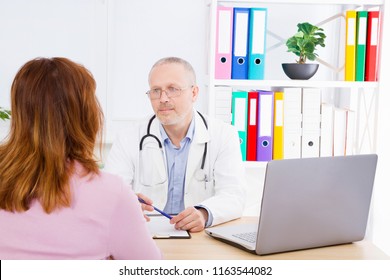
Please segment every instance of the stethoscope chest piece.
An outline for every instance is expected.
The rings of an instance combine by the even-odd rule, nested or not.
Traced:
[[[206,172],[205,173],[204,169],[198,169],[195,174],[195,178],[199,181],[202,181],[207,182],[208,180],[208,178]]]

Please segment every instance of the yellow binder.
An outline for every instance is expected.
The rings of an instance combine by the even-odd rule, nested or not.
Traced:
[[[275,160],[279,159],[283,159],[283,133],[284,127],[283,129],[284,119],[284,109],[283,107],[284,103],[283,92],[275,92],[274,95],[274,133],[273,137],[274,141],[273,150],[273,159]]]
[[[346,37],[345,60],[345,81],[355,81],[355,68],[356,42],[356,20],[357,12],[352,10],[348,10],[350,11],[346,11]]]

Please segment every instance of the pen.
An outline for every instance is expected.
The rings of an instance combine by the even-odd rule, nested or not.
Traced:
[[[147,203],[141,198],[138,197],[139,202],[143,203],[144,204],[152,206],[154,209],[154,210],[158,212],[164,216],[170,219],[172,219],[172,216],[171,216],[163,211],[159,209],[154,206]]]

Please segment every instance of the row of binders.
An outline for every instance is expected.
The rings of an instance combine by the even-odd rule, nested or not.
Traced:
[[[345,81],[377,81],[378,55],[380,21],[379,17],[380,15],[379,11],[360,11],[350,10],[346,12],[346,38],[345,61]]]
[[[355,112],[348,109],[338,108],[322,101],[320,88],[285,88],[281,91],[256,90],[246,91],[232,90],[231,86],[216,87],[216,113],[216,117],[235,126],[239,134],[242,157],[243,161],[266,161],[280,159],[348,155],[353,154],[353,149],[355,138]]]
[[[245,79],[260,80],[264,79],[266,43],[267,8],[242,8],[218,6],[216,18],[216,38],[215,61],[215,79]]]

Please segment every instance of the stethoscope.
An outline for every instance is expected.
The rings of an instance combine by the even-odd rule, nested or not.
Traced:
[[[142,152],[143,148],[143,144],[145,140],[149,137],[154,138],[157,143],[163,155],[162,148],[162,144],[158,137],[150,132],[151,125],[153,121],[156,117],[156,115],[153,115],[150,119],[148,123],[147,129],[147,133],[141,138],[139,145],[139,149],[140,153]],[[204,169],[207,155],[207,141],[204,145],[204,147],[202,159],[200,169],[196,171],[195,178],[199,181],[209,182],[208,181],[208,177]],[[204,116],[199,112],[197,110],[197,112],[202,119],[206,129],[208,129],[208,125],[206,120]],[[164,182],[159,182],[162,183]]]

